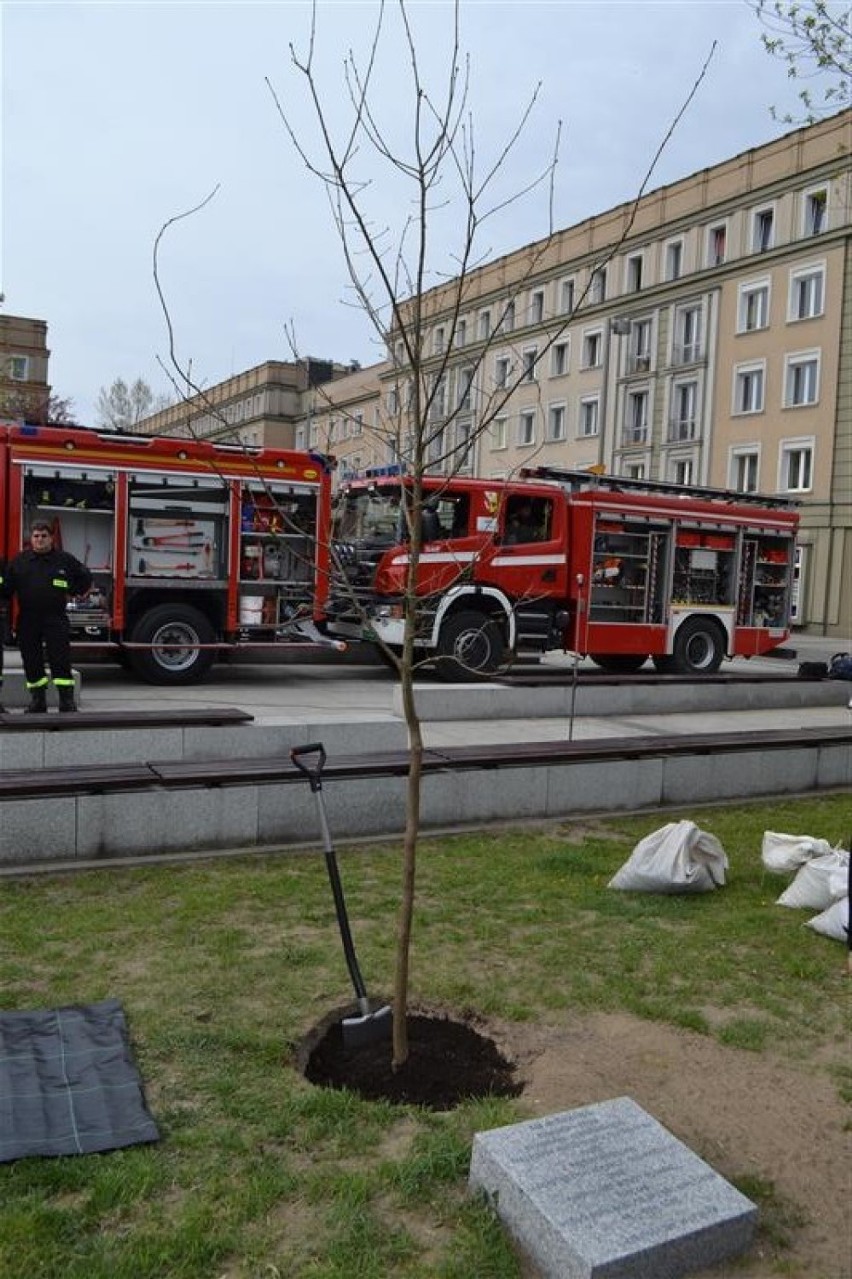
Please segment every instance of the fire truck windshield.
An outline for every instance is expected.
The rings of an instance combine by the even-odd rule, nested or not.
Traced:
[[[391,544],[400,538],[402,514],[401,509],[401,496],[399,488],[381,489],[371,486],[370,488],[348,489],[339,494],[334,510],[334,537],[337,542]]]

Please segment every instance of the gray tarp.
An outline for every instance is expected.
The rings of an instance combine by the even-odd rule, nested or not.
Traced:
[[[99,1152],[159,1140],[159,1133],[145,1103],[142,1083],[133,1058],[126,1021],[119,1001],[109,1000],[96,1004],[45,1010],[0,1012],[0,1163],[35,1155],[67,1155]]]

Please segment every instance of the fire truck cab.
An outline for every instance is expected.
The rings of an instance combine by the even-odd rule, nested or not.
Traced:
[[[659,671],[695,675],[714,672],[726,656],[755,656],[769,651],[788,637],[793,563],[798,514],[785,500],[709,489],[542,468],[522,472],[518,480],[498,481],[426,476],[423,481],[422,548],[416,576],[416,648],[450,679],[481,678],[509,663],[517,652],[559,649],[591,656],[602,669],[619,672],[637,671],[650,657]],[[339,493],[335,519],[336,556],[347,581],[334,592],[330,629],[336,634],[379,639],[396,653],[402,645],[410,557],[404,512],[412,484],[403,478],[352,482]]]

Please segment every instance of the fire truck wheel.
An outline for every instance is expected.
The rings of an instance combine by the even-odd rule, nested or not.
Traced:
[[[214,644],[215,637],[212,626],[206,616],[196,608],[186,605],[161,604],[144,613],[136,624],[131,636],[132,642],[152,645],[150,649],[129,650],[130,660],[133,668],[140,677],[152,684],[184,684],[199,681],[211,666],[215,655],[214,649],[196,646]]]
[[[695,616],[688,619],[682,624],[675,635],[672,658],[673,669],[680,674],[711,674],[718,670],[725,655],[726,641],[724,632],[720,624],[714,619]]]
[[[481,612],[474,610],[462,610],[450,615],[443,624],[439,635],[437,669],[442,678],[453,681],[469,681],[489,675],[499,669],[504,661],[505,647],[500,628],[496,621]]]
[[[591,660],[603,670],[611,673],[626,674],[638,671],[645,663],[647,659],[647,654],[590,654]]]

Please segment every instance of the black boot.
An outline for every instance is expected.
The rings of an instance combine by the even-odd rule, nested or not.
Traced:
[[[45,687],[39,687],[31,690],[31,697],[29,705],[25,709],[25,713],[40,714],[47,712],[46,691]]]
[[[78,709],[74,700],[74,691],[73,687],[58,687],[59,710],[61,713],[74,712]]]

